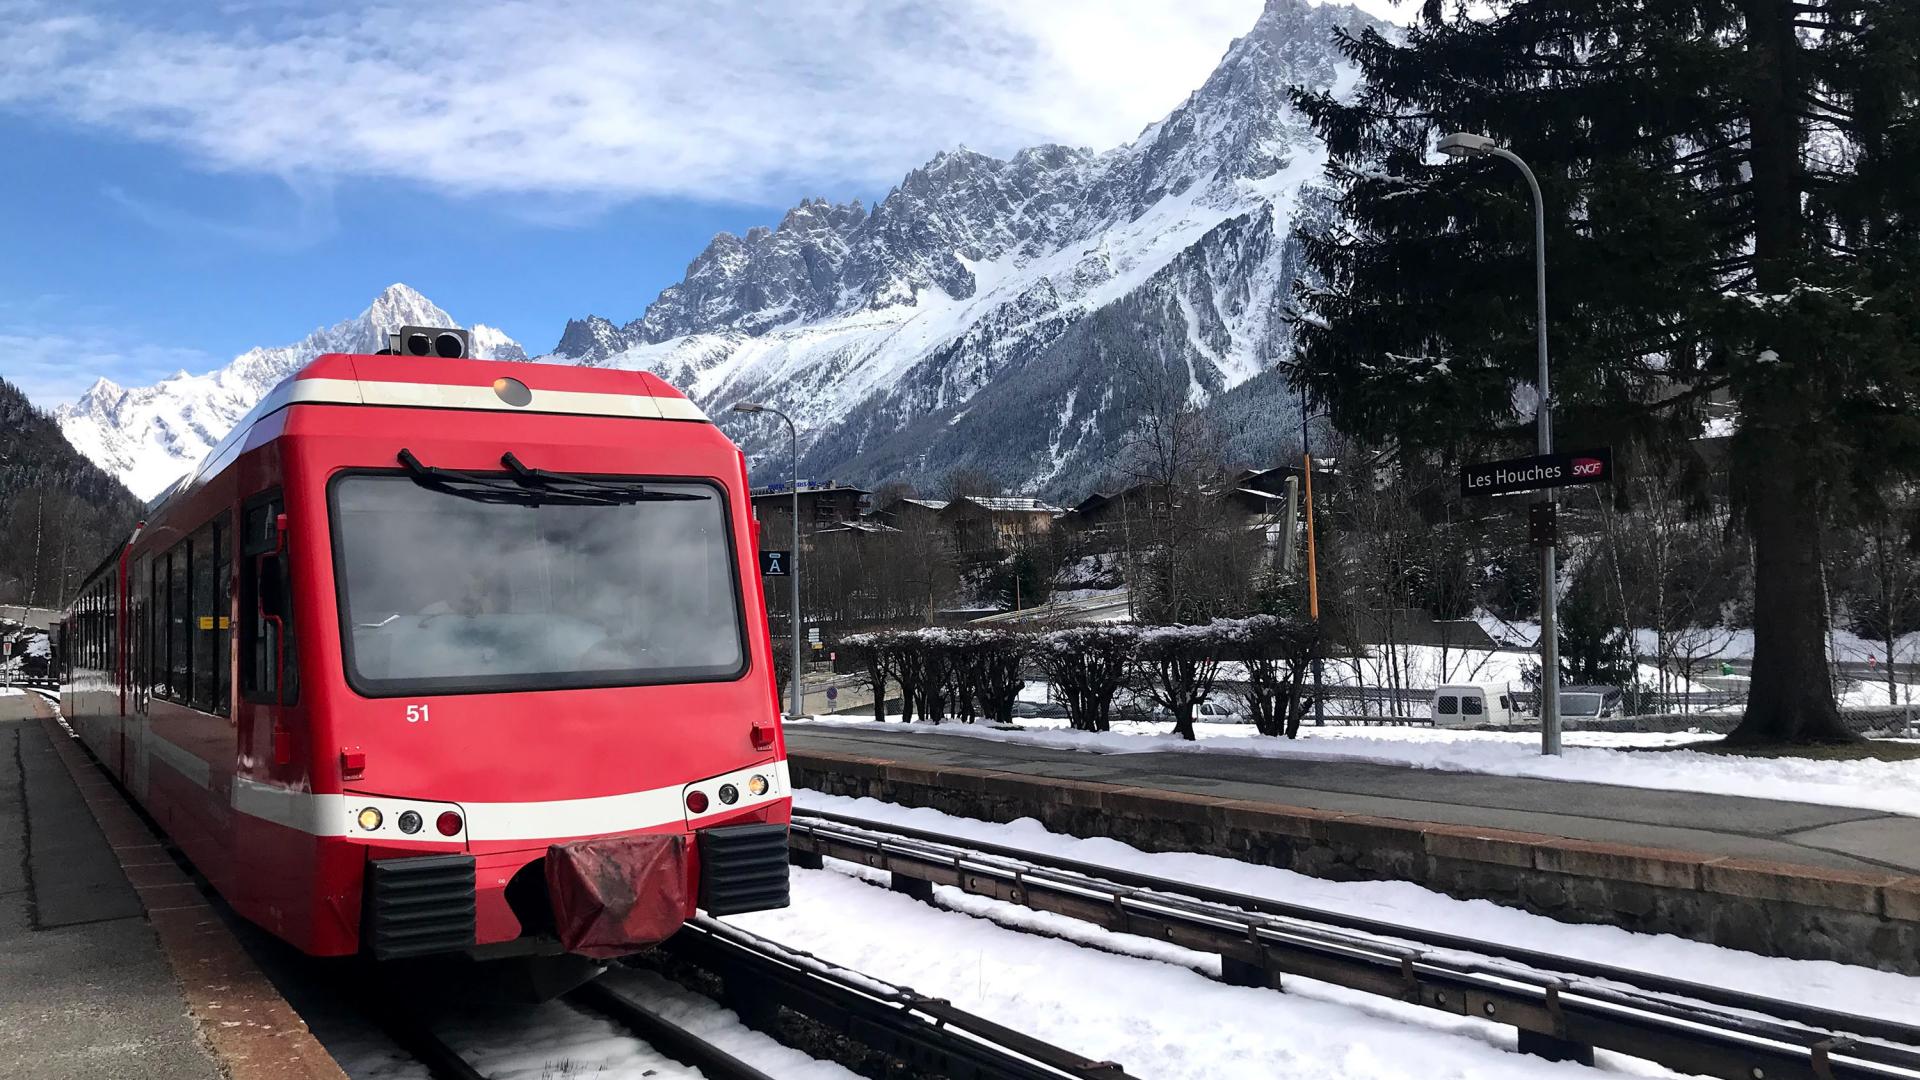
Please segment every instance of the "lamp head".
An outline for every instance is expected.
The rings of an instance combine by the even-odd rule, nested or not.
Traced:
[[[1485,136],[1464,132],[1455,132],[1442,137],[1437,144],[1437,150],[1451,157],[1462,158],[1481,156],[1489,153],[1499,145],[1495,141]]]
[[[763,404],[751,401],[740,401],[732,405],[730,411],[741,413],[758,413],[764,411],[765,407]]]

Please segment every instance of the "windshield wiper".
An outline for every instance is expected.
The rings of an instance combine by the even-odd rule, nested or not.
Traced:
[[[513,452],[509,451],[502,455],[502,462],[521,484],[559,493],[597,496],[619,502],[654,502],[704,500],[711,497],[705,494],[649,490],[641,481],[609,481],[530,467],[524,464]]]
[[[546,504],[567,505],[619,505],[619,500],[597,493],[550,489],[532,489],[504,480],[497,480],[423,464],[409,449],[403,448],[396,457],[417,484],[450,494],[483,502],[535,506]]]

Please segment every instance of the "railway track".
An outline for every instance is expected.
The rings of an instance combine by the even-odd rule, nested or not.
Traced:
[[[932,903],[935,884],[1220,956],[1225,982],[1279,988],[1284,976],[1302,977],[1381,995],[1454,1015],[1474,1016],[1517,1028],[1521,1051],[1591,1064],[1596,1047],[1648,1060],[1679,1071],[1738,1080],[1920,1080],[1920,1027],[1428,930],[1335,913],[850,816],[795,808],[790,840],[793,860],[808,867],[830,857],[890,872],[894,889]]]
[[[1118,1064],[1088,1059],[931,998],[777,944],[704,915],[687,924],[662,950],[687,965],[715,976],[724,988],[717,998],[752,1027],[777,1036],[783,1032],[783,1013],[792,1012],[834,1039],[844,1040],[911,1076],[951,1077],[955,1080],[1135,1080]],[[569,1005],[613,1020],[660,1054],[689,1067],[684,1075],[716,1080],[773,1080],[767,1074],[706,1039],[679,1026],[613,986],[597,981],[564,996]],[[487,1075],[422,1021],[399,1008],[389,1007],[377,1019],[393,1042],[425,1066],[436,1080],[487,1080]]]
[[[683,1073],[653,1071],[648,1074],[667,1080],[675,1076],[711,1080],[774,1080],[770,1075],[741,1060],[719,1046],[676,1025],[642,1003],[607,985],[593,983],[567,994],[565,1000],[577,1009],[602,1016],[625,1028],[659,1054],[686,1067]],[[470,1059],[432,1030],[431,1026],[402,1009],[389,1006],[377,1020],[392,1040],[424,1066],[435,1080],[488,1080],[488,1074],[473,1064]]]

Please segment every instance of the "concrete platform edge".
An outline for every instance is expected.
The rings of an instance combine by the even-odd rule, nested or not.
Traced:
[[[1057,831],[1079,836],[1110,836],[1146,850],[1196,850],[1339,880],[1408,880],[1460,898],[1486,899],[1569,922],[1605,923],[1643,932],[1668,933],[1767,955],[1841,962],[1920,975],[1920,877],[1805,867],[1675,850],[1570,839],[1552,835],[1386,818],[1081,780],[1065,781],[983,769],[896,764],[881,758],[789,749],[789,762],[795,784],[835,794],[865,796],[1000,822],[1032,816]]]
[[[192,882],[168,856],[162,842],[126,802],[120,791],[58,720],[43,713],[40,722],[135,889],[176,978],[185,993],[191,1017],[218,1065],[234,1080],[346,1080],[346,1074],[252,960]]]

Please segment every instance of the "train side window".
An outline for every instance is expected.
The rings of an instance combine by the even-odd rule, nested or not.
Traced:
[[[214,595],[213,615],[214,629],[213,633],[215,664],[214,712],[224,716],[229,714],[232,696],[232,674],[233,660],[231,643],[232,585],[232,554],[233,540],[230,514],[223,512],[212,523]]]
[[[278,545],[276,518],[285,509],[282,495],[276,491],[252,500],[244,509],[241,540],[242,693],[250,700],[294,702],[298,692],[296,639],[293,634],[292,589],[287,554],[281,555],[280,618],[272,619],[261,612],[261,570],[263,559],[272,560]],[[275,682],[282,648],[285,655],[286,684],[283,695]]]
[[[186,541],[172,548],[169,562],[168,629],[170,664],[168,682],[168,697],[183,704],[189,701],[192,669],[190,596],[191,592],[191,547]]]
[[[1437,701],[1437,712],[1442,715],[1457,715],[1459,708],[1459,698],[1453,695],[1441,695]]]
[[[165,620],[168,570],[170,555],[162,554],[154,557],[151,567],[149,583],[149,605],[147,615],[147,630],[150,644],[147,669],[148,694],[165,697],[168,666],[168,632]]]
[[[199,711],[212,712],[215,698],[215,650],[217,625],[215,587],[216,578],[213,525],[208,523],[195,532],[190,539],[191,560],[190,603],[188,618],[188,635],[191,641],[190,658],[190,705]]]
[[[1461,699],[1462,711],[1464,715],[1478,716],[1483,714],[1483,699],[1476,694],[1463,695]]]

